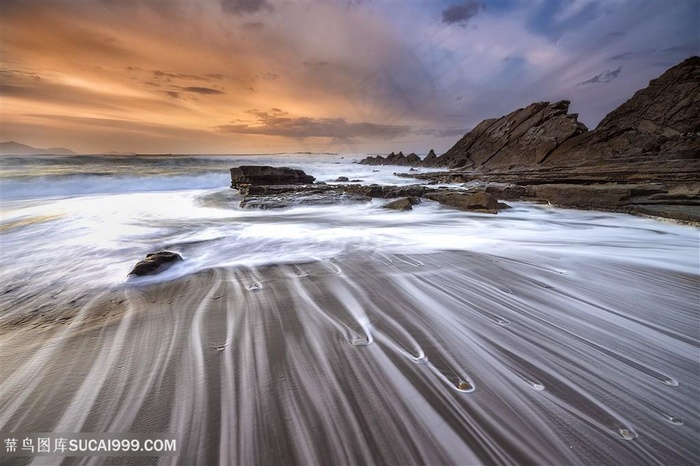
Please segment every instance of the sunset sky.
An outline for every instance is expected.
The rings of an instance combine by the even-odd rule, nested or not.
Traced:
[[[12,140],[42,148],[64,146],[84,154],[114,151],[150,153],[246,153],[306,151],[352,153],[445,151],[480,120],[502,115],[536,101],[572,100],[571,110],[590,128],[650,80],[689,56],[700,54],[700,2],[695,0],[515,1],[355,1],[191,0],[187,1],[109,0],[2,0],[1,110],[0,141]]]

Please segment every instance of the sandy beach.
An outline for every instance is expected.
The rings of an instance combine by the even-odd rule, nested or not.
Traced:
[[[245,268],[215,268],[173,281],[149,285],[129,284],[117,290],[98,293],[52,322],[36,318],[4,323],[0,331],[3,379],[0,385],[0,430],[7,432],[178,432],[178,457],[109,457],[109,464],[547,464],[692,464],[698,457],[700,377],[698,363],[698,276],[597,257],[532,254],[528,260],[465,252],[446,252],[433,254],[349,256],[339,260]],[[32,464],[81,464],[86,458],[35,458]],[[32,458],[15,458],[13,464],[28,464]]]

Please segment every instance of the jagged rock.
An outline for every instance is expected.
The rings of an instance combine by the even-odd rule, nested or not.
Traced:
[[[692,163],[694,171],[700,166],[697,162],[700,158],[700,57],[695,56],[668,70],[658,78],[651,81],[647,87],[638,91],[627,101],[611,112],[603,119],[595,130],[571,139],[558,147],[546,160],[547,165],[567,166],[614,165],[641,166],[651,163],[653,170],[660,170],[670,163],[669,170],[682,169]]]
[[[496,214],[499,207],[497,199],[490,194],[485,192],[469,193],[447,192],[426,193],[425,198],[436,201],[443,205],[457,208],[462,210],[466,210],[484,212]]]
[[[308,175],[301,170],[284,167],[258,166],[238,166],[230,169],[232,182],[231,187],[238,190],[241,185],[256,185],[303,184],[314,183],[315,177]]]
[[[159,252],[147,254],[144,259],[138,262],[128,274],[130,276],[136,276],[151,275],[159,273],[165,270],[174,264],[176,262],[184,260],[178,253],[167,251],[161,251]]]
[[[497,119],[484,120],[440,157],[426,157],[423,166],[443,166],[452,168],[451,172],[410,174],[401,175],[436,182],[461,182],[475,180],[502,184],[486,186],[486,191],[507,200],[540,200],[567,207],[588,208],[655,215],[692,222],[700,216],[697,204],[700,195],[696,196],[689,187],[700,183],[700,57],[695,56],[671,68],[606,116],[594,130],[589,131],[568,112],[568,101],[551,104],[544,102],[536,103]],[[679,190],[689,190],[688,194],[678,195]]]
[[[432,166],[432,165],[437,158],[437,156],[434,151],[435,150],[431,149],[423,161],[423,165],[426,166]]]
[[[420,199],[416,197],[407,197],[403,198],[397,199],[388,203],[383,206],[383,208],[391,209],[401,211],[405,211],[412,210],[412,206],[421,203]]]
[[[418,166],[422,165],[422,161],[420,157],[414,153],[412,153],[407,156],[401,152],[397,153],[391,152],[386,158],[378,155],[373,157],[369,156],[359,162],[360,164],[371,165],[388,165],[411,166]]]
[[[443,155],[432,160],[431,166],[447,166],[451,168],[467,167],[477,169],[509,168],[513,166],[533,165],[541,162],[555,149],[567,139],[587,131],[586,126],[577,121],[577,114],[567,114],[570,101],[561,101],[556,103],[542,102],[534,103],[525,108],[519,109],[501,118],[485,120],[467,134]]]

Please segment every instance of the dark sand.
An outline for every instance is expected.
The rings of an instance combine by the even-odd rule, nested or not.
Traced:
[[[209,270],[181,280],[100,293],[74,309],[4,323],[0,329],[0,432],[178,432],[180,437],[178,458],[109,458],[109,463],[249,464],[665,464],[691,464],[699,460],[700,398],[698,276],[597,258],[536,256],[523,260],[458,252],[427,255],[350,258],[340,261],[229,270]],[[59,464],[62,458],[37,458],[33,464]],[[66,463],[75,465],[86,458],[71,458]]]

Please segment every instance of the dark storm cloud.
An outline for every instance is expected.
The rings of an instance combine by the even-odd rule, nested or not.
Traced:
[[[213,95],[224,94],[224,92],[220,90],[210,88],[202,87],[181,87],[180,89],[185,92],[195,93],[205,95]]]
[[[154,70],[153,73],[154,76],[160,78],[171,78],[189,80],[197,80],[208,81],[208,77],[201,76],[191,75],[179,73],[171,73],[158,70]]]
[[[220,0],[223,10],[227,13],[237,15],[254,13],[260,11],[273,11],[273,6],[266,0]]]
[[[591,78],[584,81],[578,83],[577,86],[581,86],[591,84],[609,83],[610,82],[618,77],[622,69],[623,68],[619,67],[614,70],[606,70],[597,75],[596,75]]]
[[[197,75],[181,73],[160,70],[146,69],[127,65],[126,70],[130,72],[141,72],[150,74],[152,79],[161,81],[170,82],[171,79],[187,81],[197,81],[210,82],[213,80],[221,80],[226,78],[226,75],[219,73],[209,73],[205,75]]]
[[[278,109],[273,109],[268,112],[253,109],[247,112],[255,117],[255,121],[225,125],[214,127],[218,132],[229,133],[265,135],[270,136],[278,136],[299,139],[318,137],[345,141],[357,138],[393,138],[407,133],[411,130],[410,126],[367,123],[351,123],[342,118],[290,117],[288,113]]]
[[[466,1],[460,4],[452,5],[442,11],[442,21],[446,24],[450,24],[466,25],[470,19],[477,15],[481,10],[486,9],[482,3],[471,1]]]

